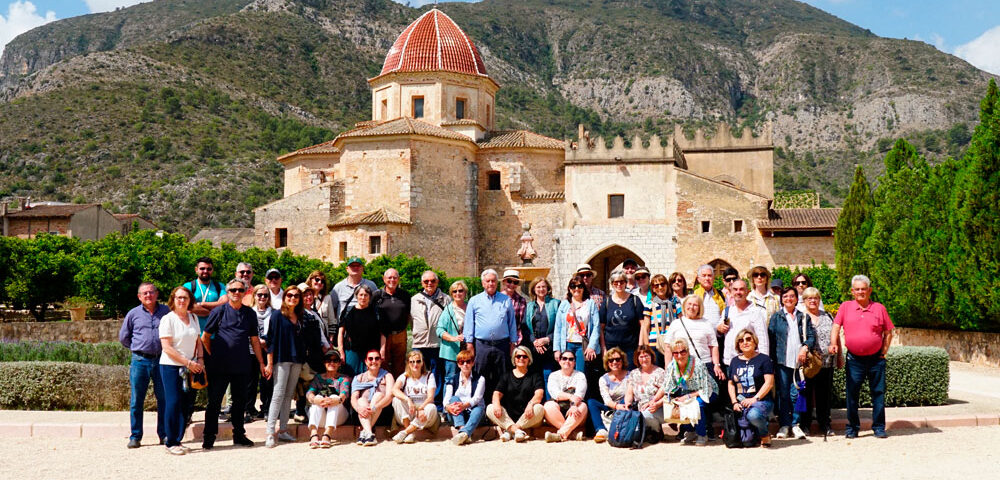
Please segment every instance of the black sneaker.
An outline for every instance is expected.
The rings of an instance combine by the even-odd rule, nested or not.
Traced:
[[[140,448],[141,444],[140,440],[132,438],[131,437],[127,445],[127,448],[132,449]]]
[[[214,447],[215,437],[213,436],[206,436],[203,440],[202,446],[203,450],[212,450]]]
[[[245,436],[233,437],[233,444],[247,447],[251,447],[256,444],[251,440]]]

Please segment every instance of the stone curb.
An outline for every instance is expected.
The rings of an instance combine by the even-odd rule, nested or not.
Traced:
[[[0,438],[57,437],[92,439],[103,438],[114,438],[127,439],[131,433],[129,423],[87,423],[63,422],[57,423],[37,422],[33,423],[0,423]],[[960,427],[993,426],[1000,425],[1000,414],[966,414],[903,418],[887,420],[887,430]],[[360,432],[360,426],[342,426],[334,432],[334,441],[349,443],[354,441]],[[266,423],[262,420],[245,425],[248,438],[263,442],[266,436]],[[436,435],[423,431],[416,433],[418,441],[450,439],[454,433],[454,428],[443,426]],[[204,424],[199,422],[192,425],[185,435],[185,441],[197,441],[202,439]],[[290,424],[289,429],[301,442],[309,439],[309,426],[302,424]],[[219,423],[218,440],[225,441],[232,438],[232,426],[228,423]],[[474,439],[492,439],[496,437],[491,427],[478,427]],[[156,438],[156,423],[144,423],[147,444]],[[832,426],[837,432],[843,432],[846,424],[846,419],[833,419]],[[376,427],[375,432],[379,439],[389,440],[386,427]],[[536,428],[532,433],[535,438],[541,438],[545,431],[551,431],[550,426]],[[861,431],[871,429],[871,420],[862,418]],[[772,433],[776,432],[778,426],[771,424]]]

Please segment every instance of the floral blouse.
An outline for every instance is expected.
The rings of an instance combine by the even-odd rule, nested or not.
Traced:
[[[633,399],[638,405],[639,409],[644,408],[654,397],[659,390],[666,382],[666,373],[664,369],[656,367],[654,371],[650,374],[645,382],[643,382],[641,369],[637,368],[628,373],[626,381],[633,391]]]
[[[807,313],[811,317],[813,328],[814,326],[816,337],[816,346],[823,358],[822,367],[827,368],[834,366],[835,356],[829,353],[829,346],[831,342],[833,319],[830,314],[824,311],[820,311],[818,316],[814,317]]]
[[[666,385],[665,390],[668,396],[677,389],[680,396],[695,391],[699,391],[699,396],[707,403],[712,395],[718,393],[717,383],[709,374],[705,364],[695,361],[689,358],[686,372],[680,372],[676,360],[672,360],[665,370],[666,372]]]
[[[609,373],[605,373],[599,380],[599,386],[601,397],[604,403],[618,403],[623,401],[628,385],[628,374],[620,383]]]

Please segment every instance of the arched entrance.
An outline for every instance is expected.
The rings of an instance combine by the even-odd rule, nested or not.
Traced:
[[[713,267],[716,278],[722,278],[725,270],[732,267],[729,263],[724,260],[716,258],[707,264]]]
[[[628,258],[634,259],[640,266],[645,265],[645,261],[637,254],[627,248],[617,245],[611,245],[590,258],[587,262],[595,272],[594,285],[605,291],[609,291],[608,278],[611,272],[622,264]]]

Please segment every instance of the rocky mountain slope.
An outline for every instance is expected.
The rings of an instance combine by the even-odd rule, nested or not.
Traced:
[[[148,216],[168,228],[190,233],[204,226],[250,226],[253,208],[280,195],[281,177],[276,155],[321,141],[369,116],[370,95],[365,79],[375,75],[396,35],[422,12],[387,0],[160,0],[116,11],[58,21],[23,34],[8,45],[0,62],[0,196],[25,193],[39,198],[102,202]],[[463,27],[480,49],[491,75],[501,84],[496,117],[502,127],[529,128],[556,137],[571,137],[579,122],[601,135],[668,133],[677,122],[689,130],[723,120],[736,127],[772,122],[777,146],[776,182],[779,189],[818,189],[828,205],[843,199],[855,162],[878,168],[879,155],[894,137],[907,136],[932,158],[962,153],[989,75],[922,42],[885,39],[794,0],[489,0],[473,4],[443,4],[439,7]]]

